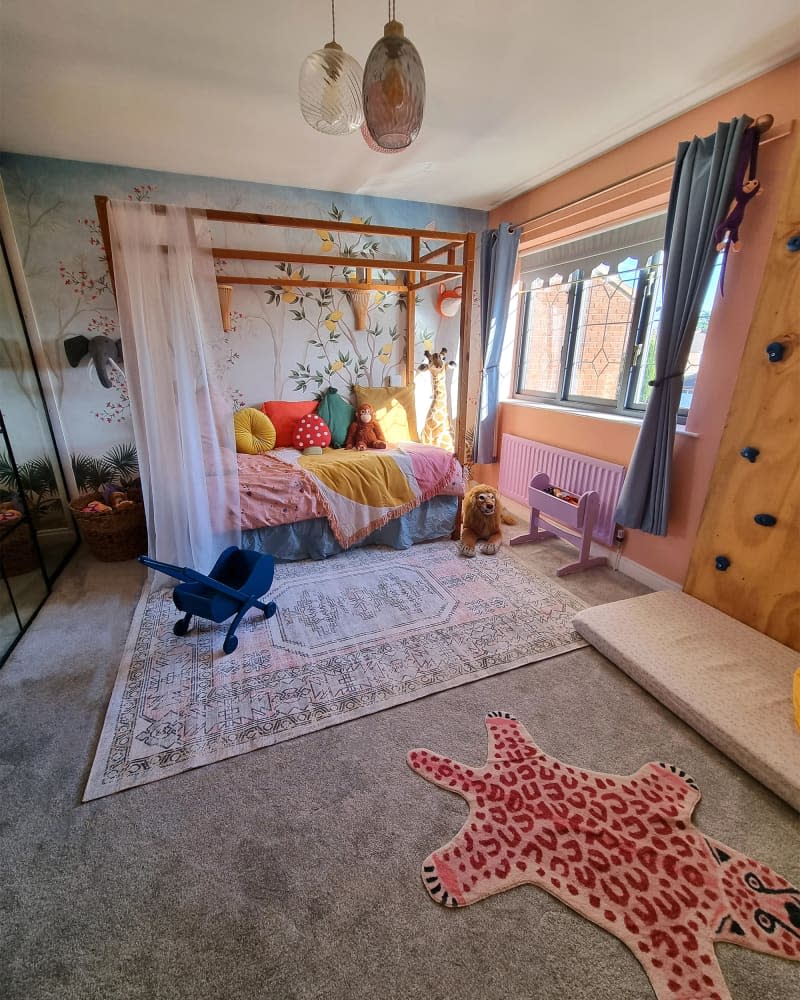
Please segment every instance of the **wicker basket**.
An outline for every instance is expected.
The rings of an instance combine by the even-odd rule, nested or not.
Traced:
[[[98,561],[109,562],[129,560],[147,552],[147,533],[143,502],[135,501],[133,507],[117,508],[105,513],[86,513],[81,509],[93,501],[104,501],[101,493],[86,493],[69,503],[74,516],[82,539]]]
[[[39,561],[30,524],[26,523],[17,526],[12,530],[5,534],[0,542],[0,562],[4,576],[9,577],[21,575],[39,568]]]

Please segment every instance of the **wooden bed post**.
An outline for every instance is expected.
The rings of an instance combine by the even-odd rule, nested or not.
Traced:
[[[456,456],[463,466],[466,459],[466,439],[467,429],[466,425],[469,379],[472,315],[472,303],[474,283],[475,233],[467,233],[463,251],[462,302],[460,314],[460,347],[459,370],[458,408],[457,418],[458,424],[456,439]]]
[[[106,196],[95,195],[95,200],[94,198],[98,216],[98,222],[101,233],[113,294],[116,299],[116,291],[109,223],[108,216],[108,204],[110,199]]]
[[[416,302],[416,293],[415,282],[412,277],[413,272],[408,272],[408,289],[406,294],[407,316],[406,361],[406,375],[405,382],[407,386],[413,385],[415,368],[414,360],[416,318],[415,314]],[[411,255],[411,261],[418,261],[420,249],[420,236],[412,236],[411,241],[412,248]],[[421,276],[415,275],[418,281]]]
[[[460,344],[457,423],[456,442],[456,456],[463,468],[466,461],[466,446],[469,379],[474,273],[476,234],[470,231],[466,236],[463,246],[462,303],[460,317]],[[462,512],[462,504],[459,498],[454,531],[452,537],[457,540],[460,536]]]

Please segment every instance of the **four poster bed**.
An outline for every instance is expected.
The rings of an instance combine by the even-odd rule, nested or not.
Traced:
[[[394,439],[385,450],[360,452],[327,449],[312,458],[293,448],[279,447],[262,454],[236,455],[239,486],[238,507],[233,511],[229,497],[227,519],[238,524],[243,548],[268,552],[282,560],[324,558],[355,546],[377,543],[403,549],[418,542],[458,535],[466,458],[466,417],[475,242],[475,233],[455,233],[209,209],[186,210],[212,223],[232,223],[255,227],[277,227],[293,231],[318,230],[401,239],[410,243],[408,256],[395,259],[248,249],[210,244],[214,260],[292,264],[293,275],[217,274],[217,286],[251,285],[335,289],[349,292],[395,292],[405,297],[407,318],[404,364],[405,386],[413,386],[416,292],[450,278],[459,278],[462,288],[459,340],[458,388],[452,449],[446,450],[416,441],[416,426],[405,441]],[[113,237],[109,230],[109,198],[95,198],[115,294],[117,285],[112,255]],[[327,278],[313,276],[306,269],[331,268]],[[349,268],[351,281],[334,275],[342,268]],[[303,277],[293,276],[303,267]]]

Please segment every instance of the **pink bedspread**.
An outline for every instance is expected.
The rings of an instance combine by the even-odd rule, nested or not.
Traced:
[[[326,506],[315,478],[296,464],[299,453],[293,449],[278,449],[265,455],[237,455],[240,486],[241,520],[242,530],[293,523],[304,520],[327,516]],[[393,446],[379,454],[396,456],[406,464],[410,458],[414,481],[414,492],[425,498],[431,496],[435,486],[435,495],[462,496],[464,492],[463,471],[448,452],[431,446],[411,442]],[[453,473],[442,487],[442,480],[449,469]]]
[[[275,454],[249,455],[237,455],[240,490],[242,530],[292,523],[322,516],[317,494],[304,471],[277,458]]]

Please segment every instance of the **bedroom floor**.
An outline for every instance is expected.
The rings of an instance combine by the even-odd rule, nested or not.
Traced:
[[[419,882],[420,861],[456,831],[465,815],[463,802],[418,779],[405,764],[406,749],[422,744],[475,764],[485,758],[484,712],[497,708],[517,714],[544,748],[562,760],[624,774],[655,758],[679,763],[694,776],[705,795],[694,815],[702,830],[762,860],[793,881],[800,879],[797,814],[714,749],[590,647],[84,805],[79,803],[144,571],[137,563],[100,564],[81,551],[61,577],[53,595],[0,674],[0,982],[7,1000],[182,1000],[188,998],[482,1000],[499,992],[514,1000],[640,1000],[653,996],[640,966],[620,943],[538,889],[524,887],[454,912],[433,905]],[[785,1000],[797,985],[797,965],[723,945],[718,956],[735,1000]],[[641,594],[644,587],[607,569],[595,569],[561,581],[589,604]],[[550,576],[574,550],[559,541],[513,550],[525,562]]]

